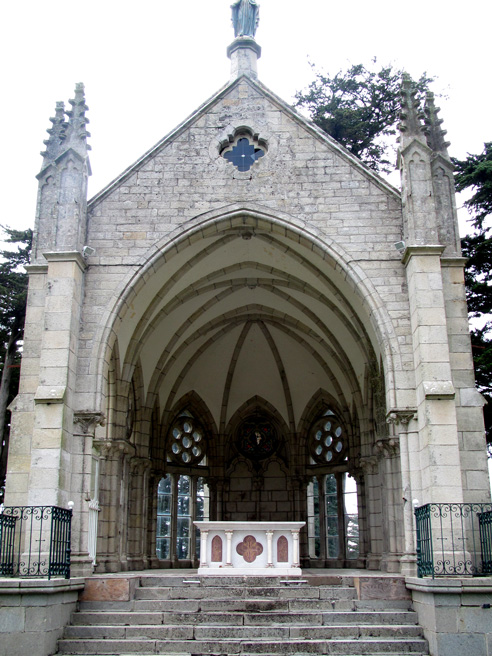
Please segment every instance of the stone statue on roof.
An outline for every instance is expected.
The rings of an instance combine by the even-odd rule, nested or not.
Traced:
[[[245,36],[254,38],[259,21],[259,6],[255,0],[237,0],[231,5],[232,13],[232,19],[235,37],[240,37]]]

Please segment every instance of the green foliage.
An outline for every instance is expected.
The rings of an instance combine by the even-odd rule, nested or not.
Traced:
[[[29,262],[29,258],[32,245],[32,233],[30,229],[23,231],[2,227],[5,234],[4,243],[9,244],[15,244],[18,248],[0,250],[0,304],[0,374],[1,378],[0,389],[0,502],[2,501],[6,472],[9,435],[9,423],[7,417],[7,407],[17,393],[19,384],[20,350],[23,335],[26,307],[28,278],[27,274],[21,267]]]
[[[475,228],[480,231],[484,231],[484,222],[492,213],[492,142],[486,142],[484,145],[484,151],[479,155],[470,155],[463,161],[452,159],[455,166],[455,178],[456,190],[460,192],[467,189],[472,188],[474,193],[471,198],[464,203],[473,215],[472,223]]]
[[[387,138],[396,134],[400,111],[400,91],[403,71],[395,68],[391,65],[383,66],[377,71],[370,70],[362,64],[357,64],[344,71],[340,70],[332,77],[326,73],[317,72],[307,91],[296,93],[296,106],[306,109],[314,122],[322,129],[364,162],[368,166],[378,172],[388,172],[394,169],[394,163],[389,162],[388,155],[390,148]],[[416,83],[417,97],[422,100],[433,79],[424,73]],[[376,58],[371,62],[376,65]]]
[[[477,385],[488,402],[484,409],[487,440],[490,454],[492,455],[492,321],[486,319],[492,314],[492,240],[490,236],[491,227],[486,225],[492,216],[492,142],[484,143],[484,152],[478,155],[470,155],[464,160],[453,159],[455,170],[455,185],[457,191],[472,190],[472,196],[464,203],[471,215],[471,223],[475,231],[462,239],[463,255],[468,258],[465,270],[465,279],[468,307],[471,318],[486,320],[482,327],[472,329],[471,334],[472,347]]]
[[[12,332],[22,330],[25,316],[25,310],[27,294],[27,273],[20,268],[28,263],[32,244],[32,230],[21,231],[5,227],[2,227],[6,235],[4,242],[8,244],[15,244],[19,247],[14,250],[0,250],[0,257],[4,260],[0,262],[0,357],[5,350]]]

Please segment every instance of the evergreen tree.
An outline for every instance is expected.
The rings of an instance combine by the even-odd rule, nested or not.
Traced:
[[[362,64],[352,66],[345,71],[340,70],[332,77],[326,73],[317,72],[307,91],[296,93],[296,106],[306,109],[314,122],[322,129],[364,162],[368,166],[376,171],[386,173],[394,169],[394,163],[387,159],[391,150],[389,137],[396,135],[401,109],[401,97],[400,93],[403,71],[395,68],[391,65],[383,66],[377,71],[371,70]],[[424,73],[416,83],[417,97],[422,100],[433,79]],[[373,59],[374,66],[377,59]]]
[[[403,71],[390,65],[381,67],[379,71],[371,70],[361,63],[337,72],[334,76],[318,72],[306,91],[296,92],[296,106],[306,109],[314,122],[322,129],[378,173],[386,173],[394,169],[388,158],[391,137],[396,134],[401,108],[401,83]],[[471,329],[471,337],[477,386],[488,402],[484,409],[487,440],[492,457],[492,320],[486,320],[492,311],[492,240],[490,236],[491,226],[487,224],[492,216],[492,142],[484,144],[484,151],[479,155],[469,155],[464,161],[452,160],[456,168],[455,181],[457,192],[472,189],[473,195],[464,203],[472,216],[471,223],[475,231],[462,239],[463,254],[468,260],[465,272],[466,291],[470,318],[485,319],[483,326]],[[433,80],[424,73],[416,84],[417,98],[423,106],[424,96]]]
[[[477,386],[488,402],[484,409],[487,439],[490,454],[492,457],[492,320],[488,319],[492,313],[492,239],[490,235],[492,214],[492,141],[484,144],[484,151],[478,155],[468,155],[465,160],[452,159],[455,166],[455,185],[458,192],[472,190],[472,196],[464,203],[471,215],[471,223],[475,232],[466,236],[462,241],[463,254],[468,260],[465,271],[465,279],[469,312],[471,317],[484,321],[482,327],[471,329],[471,336]]]
[[[16,250],[0,250],[0,275],[0,455],[0,504],[3,499],[6,473],[9,436],[8,405],[13,399],[17,393],[19,380],[20,356],[20,347],[22,342],[26,308],[28,275],[21,267],[28,263],[32,244],[32,229],[22,231],[4,227],[6,235],[4,242],[17,245]]]

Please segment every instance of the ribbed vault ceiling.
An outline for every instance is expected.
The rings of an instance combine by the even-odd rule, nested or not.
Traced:
[[[117,335],[123,377],[129,379],[137,365],[141,369],[145,399],[151,407],[158,398],[161,411],[169,410],[186,394],[193,391],[207,404],[219,430],[223,431],[234,413],[251,398],[260,397],[277,409],[291,431],[295,430],[310,399],[321,389],[333,396],[343,409],[351,409],[354,400],[363,398],[367,364],[374,355],[364,322],[361,303],[339,266],[315,254],[307,242],[276,233],[247,229],[243,226],[191,241],[151,274],[127,305]]]

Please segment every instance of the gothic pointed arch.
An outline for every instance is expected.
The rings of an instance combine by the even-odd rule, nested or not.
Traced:
[[[346,330],[357,336],[357,350],[366,361],[373,356],[374,349],[378,349],[386,364],[385,370],[388,380],[388,404],[393,403],[395,392],[395,377],[401,369],[399,345],[383,303],[367,278],[339,247],[333,248],[328,238],[321,240],[314,232],[310,237],[309,226],[301,225],[292,217],[276,212],[275,217],[256,205],[249,208],[233,206],[201,217],[199,222],[190,222],[176,239],[171,233],[145,257],[138,273],[128,278],[114,298],[113,309],[108,310],[106,322],[106,338],[100,333],[99,348],[111,350],[115,337],[122,329],[125,334],[119,337],[125,344],[125,358],[136,356],[142,348],[141,338],[146,330],[148,343],[152,341],[148,328],[150,319],[155,318],[157,308],[170,285],[175,285],[183,254],[187,252],[185,272],[196,263],[198,272],[217,250],[235,248],[241,240],[263,242],[276,250],[290,243],[290,261],[303,268],[307,276],[315,275],[317,280],[323,279],[335,317],[338,311],[346,324]],[[127,307],[141,308],[130,322],[127,317]],[[158,270],[160,280],[168,279],[167,288],[155,287]],[[250,287],[264,289],[266,284],[252,280]],[[106,376],[103,357],[97,378]],[[269,289],[277,293],[282,287],[270,284]],[[169,269],[170,277],[162,277],[163,267]],[[203,279],[194,292],[202,293]],[[287,276],[286,285],[295,284],[294,279]],[[165,313],[172,313],[174,309],[170,305]],[[322,265],[323,274],[317,264],[317,257]],[[372,336],[367,333],[367,326],[371,326]],[[309,257],[303,256],[303,250],[309,251]],[[146,392],[152,395],[157,392],[150,389]],[[120,328],[115,331],[115,319]],[[347,361],[347,371],[353,366]],[[249,278],[242,284],[247,287]],[[234,275],[236,291],[238,282]],[[231,294],[231,289],[225,290],[226,294]],[[336,272],[343,271],[343,278]],[[291,302],[287,297],[282,302]],[[203,248],[199,245],[204,238]]]

